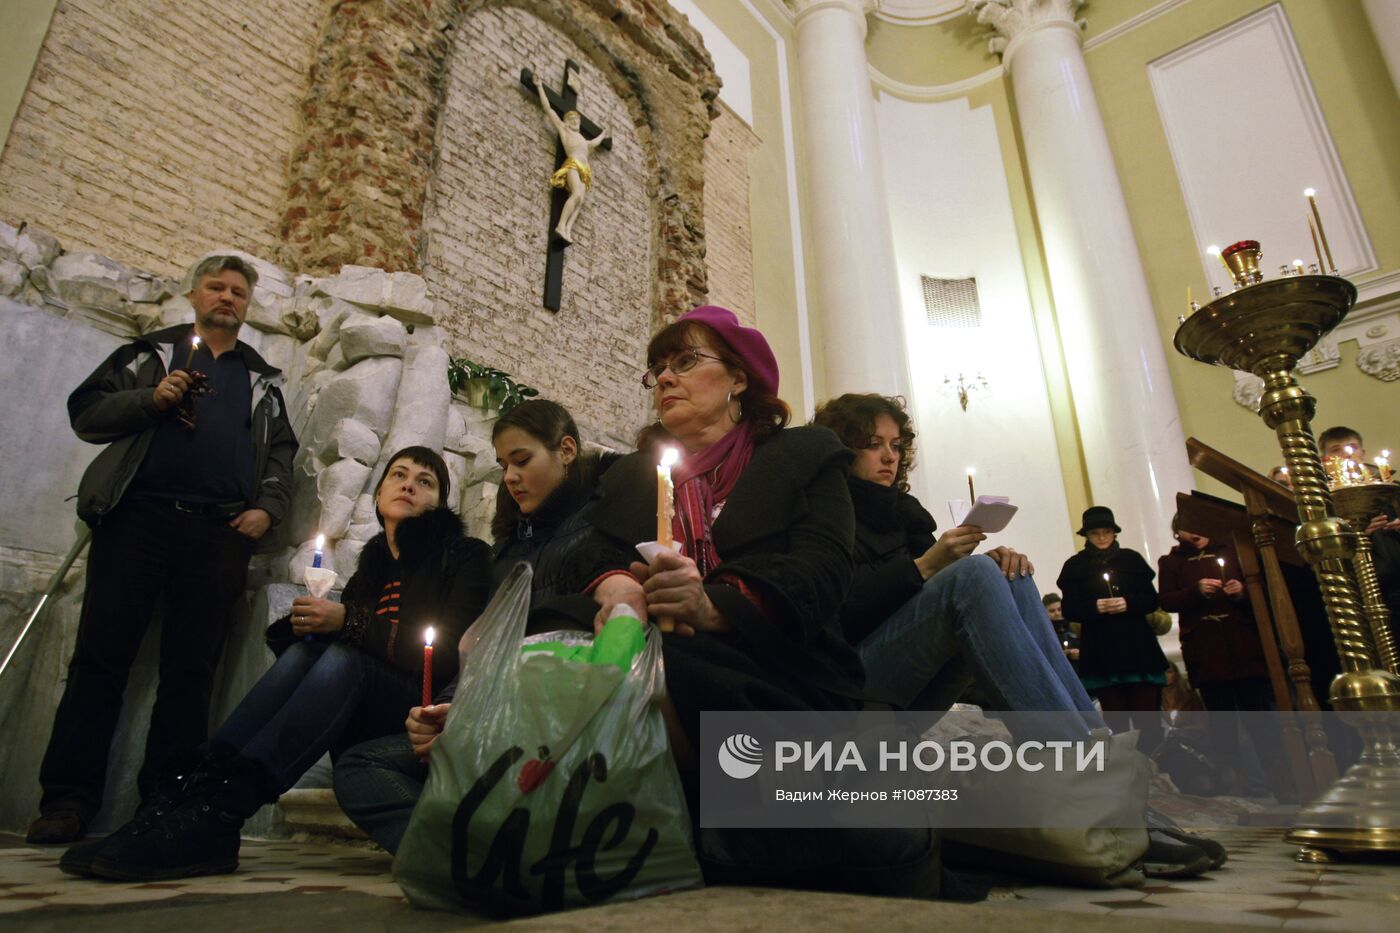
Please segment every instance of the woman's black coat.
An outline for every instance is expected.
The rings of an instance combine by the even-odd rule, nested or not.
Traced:
[[[433,682],[444,686],[455,679],[458,668],[457,641],[487,604],[491,577],[490,549],[483,541],[465,535],[460,518],[448,508],[437,508],[400,522],[395,533],[400,559],[393,559],[383,532],[364,545],[356,571],[341,594],[347,617],[338,638],[406,672],[421,674],[425,628],[434,626]],[[384,586],[395,579],[401,581],[398,626],[391,626],[388,615],[376,613]]]
[[[850,583],[854,524],[846,477],[853,454],[828,430],[817,426],[784,429],[757,445],[749,464],[711,528],[720,563],[707,578],[704,591],[732,627],[731,632],[664,636],[664,655],[669,693],[687,732],[697,739],[700,710],[858,708],[863,674],[858,658],[841,635],[838,617]],[[580,590],[608,570],[624,569],[639,557],[633,545],[655,538],[656,474],[653,458],[636,452],[617,462],[599,484],[599,496],[588,517],[595,530],[579,553],[577,585]],[[740,581],[762,599],[762,610],[725,579]]]
[[[922,588],[925,580],[913,562],[935,544],[936,522],[915,497],[906,492],[851,476],[847,479],[855,514],[854,568],[851,587],[841,611],[841,625],[849,644],[857,645]]]
[[[1168,663],[1145,616],[1159,608],[1158,595],[1152,584],[1155,573],[1138,552],[1117,546],[1102,551],[1087,544],[1085,549],[1067,560],[1057,581],[1066,620],[1081,624],[1079,674],[1086,679],[1113,674],[1164,675]],[[1103,576],[1105,572],[1111,573],[1113,594],[1127,600],[1127,612],[1116,614],[1101,614],[1096,607],[1097,600],[1111,596]]]

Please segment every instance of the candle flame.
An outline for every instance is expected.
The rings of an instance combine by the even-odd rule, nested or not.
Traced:
[[[966,468],[966,472],[968,476],[972,476],[976,475],[976,467],[970,466]]]
[[[323,550],[325,538],[324,534],[318,534],[315,541],[315,550],[319,551]]]
[[[1106,582],[1110,580],[1110,574],[1106,572],[1103,574],[1103,578]]]
[[[678,450],[673,447],[668,447],[663,452],[661,456],[659,465],[663,468],[668,470],[678,462],[680,455]]]
[[[1210,255],[1217,257],[1220,257],[1222,251],[1220,247],[1216,245],[1212,245],[1207,248],[1206,252]]]
[[[1304,266],[1303,260],[1299,259],[1295,259],[1292,264],[1298,269],[1302,269]]]
[[[430,647],[433,645],[435,634],[433,627],[430,626],[425,629],[424,641],[425,645]]]
[[[1349,457],[1354,453],[1354,449],[1351,445],[1347,445],[1344,449],[1345,454]]]
[[[201,341],[200,337],[196,335],[192,339],[192,346],[197,349]]]
[[[1381,452],[1381,456],[1388,459],[1390,456],[1390,451],[1387,449],[1383,449]]]
[[[1216,562],[1222,569],[1225,565],[1225,559],[1222,557],[1218,557]]]
[[[1316,194],[1316,188],[1309,187],[1305,188],[1303,192],[1305,197],[1314,197]]]

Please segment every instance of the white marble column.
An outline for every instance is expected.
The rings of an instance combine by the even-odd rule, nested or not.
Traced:
[[[801,99],[802,150],[807,194],[805,226],[814,251],[815,269],[811,277],[822,326],[822,356],[827,397],[851,391],[908,395],[908,378],[892,231],[882,169],[872,90],[864,48],[867,14],[875,8],[872,0],[797,0],[796,41]]]
[[[1011,78],[1030,177],[1093,502],[1112,508],[1123,530],[1122,543],[1154,561],[1172,545],[1169,525],[1178,492],[1195,488],[1179,414],[1167,370],[1165,352],[1125,200],[1081,47],[1081,29],[1073,14],[1085,0],[973,0],[977,20],[995,27],[992,50],[1001,53]],[[1223,394],[1219,404],[1232,404]]]

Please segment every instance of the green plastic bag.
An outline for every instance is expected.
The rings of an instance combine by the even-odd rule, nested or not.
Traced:
[[[393,864],[393,876],[414,906],[448,910],[475,909],[501,915],[527,914],[645,896],[702,885],[686,805],[657,703],[665,691],[660,634],[631,618],[612,619],[591,646],[534,644],[521,651],[529,604],[531,569],[523,563],[515,567],[479,621],[480,639],[465,661],[450,714],[432,752],[429,778]]]

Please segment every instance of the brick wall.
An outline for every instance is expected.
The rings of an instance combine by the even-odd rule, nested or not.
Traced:
[[[451,352],[504,370],[570,408],[589,440],[627,445],[645,416],[645,395],[638,381],[651,322],[653,221],[647,197],[647,164],[627,104],[567,36],[526,12],[510,6],[472,12],[461,24],[449,67],[448,88],[439,125],[437,170],[431,183],[426,215],[427,251],[424,273],[433,294],[451,309],[441,318]],[[523,92],[518,75],[527,66],[557,91],[566,58],[581,64],[580,110],[612,135],[612,151],[594,150],[594,182],[574,230],[575,241],[566,254],[562,307],[557,314],[542,307],[549,209],[548,177],[554,169],[556,136],[535,99]]]
[[[286,163],[297,137],[298,114],[320,25],[321,0],[242,0],[235,4],[186,3],[179,0],[63,0],[58,7],[0,161],[0,217],[13,224],[25,220],[58,234],[69,249],[94,250],[147,270],[176,273],[212,244],[232,245],[257,254],[274,255],[287,180]]]
[[[705,143],[704,177],[705,181],[704,200],[707,272],[709,289],[708,302],[733,309],[745,323],[755,323],[752,235],[748,158],[761,141],[743,120],[721,102],[719,116],[711,123],[711,132]]]

